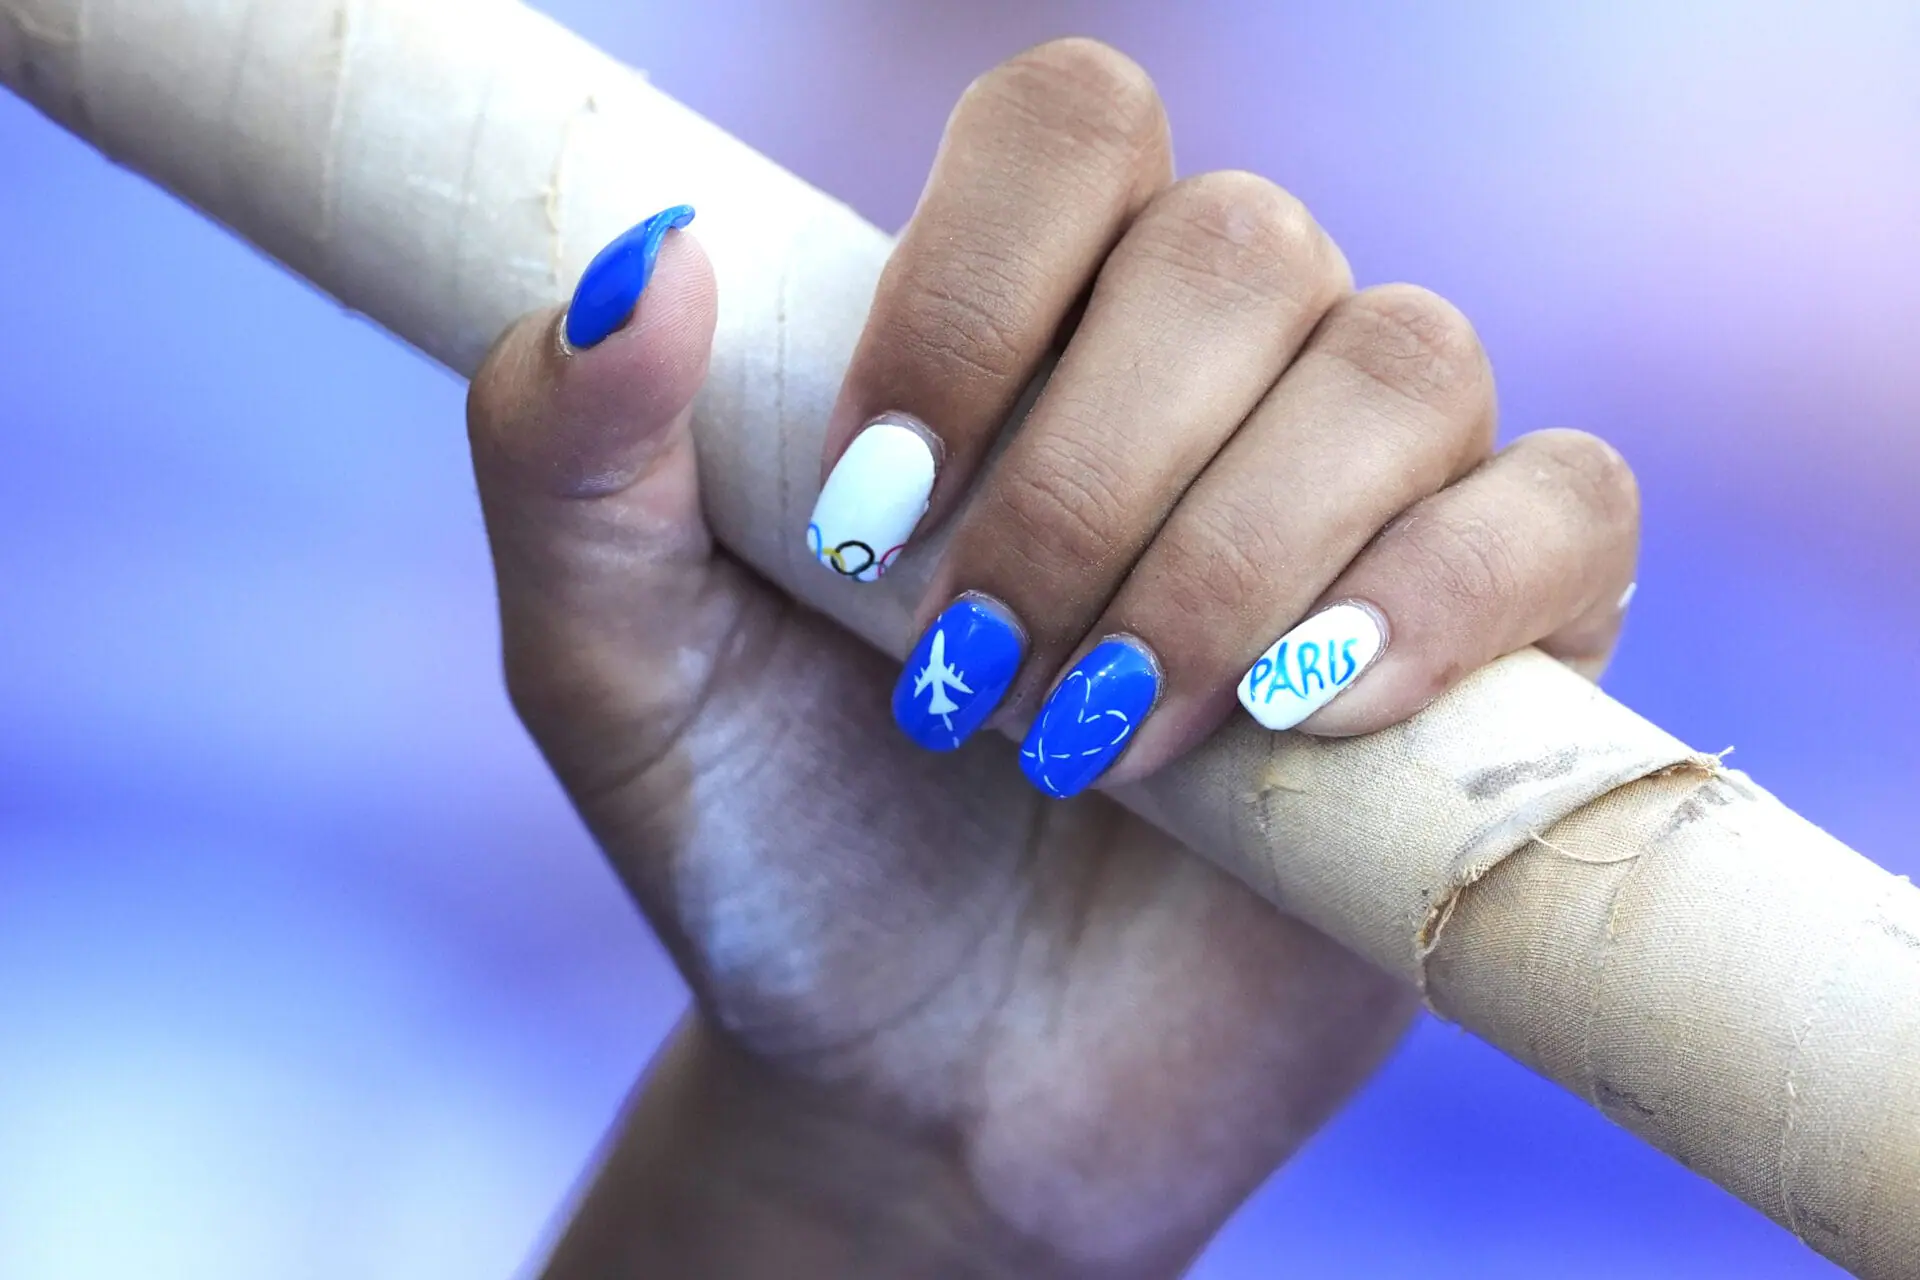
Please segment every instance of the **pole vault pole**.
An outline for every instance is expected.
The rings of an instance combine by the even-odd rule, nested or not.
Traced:
[[[1349,742],[1269,734],[1241,716],[1183,762],[1118,797],[1294,914],[1422,989],[1430,1006],[1574,1091],[1617,1121],[1760,1208],[1824,1254],[1869,1280],[1920,1277],[1920,894],[1796,816],[1742,775],[1698,755],[1538,653],[1497,662],[1403,727]],[[721,544],[798,597],[897,658],[933,551],[911,558],[878,586],[850,587],[799,554],[827,415],[887,251],[887,237],[517,0],[0,0],[0,81],[102,151],[194,204],[326,291],[458,372],[471,375],[493,339],[521,312],[563,300],[588,257],[641,216],[678,202],[700,207],[699,235],[720,277],[721,317],[711,381],[696,410],[708,512]]]

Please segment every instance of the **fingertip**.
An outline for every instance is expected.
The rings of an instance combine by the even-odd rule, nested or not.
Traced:
[[[717,288],[710,260],[692,236],[680,232],[661,241],[644,289],[624,323],[593,345],[583,348],[568,335],[577,312],[552,309],[524,318],[501,339],[476,375],[469,395],[469,422],[479,466],[508,471],[565,496],[594,496],[629,485],[681,423],[706,377],[717,313]]]
[[[1377,732],[1409,719],[1430,704],[1445,688],[1414,679],[1398,663],[1390,666],[1384,660],[1369,675],[1367,680],[1308,716],[1294,728],[1310,737],[1343,738],[1363,736]]]
[[[643,430],[669,421],[693,402],[707,374],[717,314],[717,286],[709,258],[691,234],[669,236],[661,247],[645,291],[626,324],[591,349],[567,348],[565,319],[556,331],[555,351],[562,363],[557,384],[561,396],[579,399],[582,408],[611,399],[610,410],[636,417]]]

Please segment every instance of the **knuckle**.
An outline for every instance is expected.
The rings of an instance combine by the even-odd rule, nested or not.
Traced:
[[[1040,569],[1044,578],[1076,577],[1085,568],[1104,566],[1120,553],[1110,514],[1126,509],[1120,477],[1091,451],[1063,436],[1040,442],[993,487],[999,496],[995,537]]]
[[[1020,336],[1034,327],[1029,292],[1019,277],[1019,268],[1010,260],[957,248],[950,253],[917,259],[900,284],[898,298],[884,313],[895,318],[883,338],[884,347],[941,380],[1001,382],[1024,375],[1034,355]]]
[[[1063,133],[1074,141],[1135,153],[1158,147],[1167,131],[1164,107],[1153,80],[1139,64],[1108,44],[1090,38],[1076,37],[1053,40],[1023,52],[981,78],[968,92],[1011,107],[1035,125]]]
[[[525,412],[525,403],[535,379],[541,342],[551,333],[555,318],[551,311],[527,316],[507,329],[489,350],[469,385],[466,408],[469,431],[475,442],[496,441],[511,434],[511,427]]]
[[[550,674],[515,650],[508,648],[503,664],[504,684],[510,706],[523,726],[538,740],[547,726],[561,719],[562,700],[557,697],[554,682]]]
[[[591,678],[585,664],[557,655],[546,629],[509,619],[513,624],[503,636],[503,680],[509,704],[524,727],[537,741],[546,742],[559,727],[575,722],[583,713],[589,715],[605,706],[607,689],[604,683]]]
[[[1156,555],[1162,559],[1156,585],[1158,594],[1173,617],[1206,624],[1207,620],[1243,616],[1251,606],[1274,595],[1273,565],[1285,560],[1272,552],[1269,522],[1237,503],[1219,502],[1190,514],[1156,543]]]
[[[1330,241],[1301,201],[1272,181],[1244,171],[1216,171],[1180,181],[1161,194],[1142,217],[1138,233],[1146,250],[1175,269],[1199,278],[1214,290],[1223,285],[1264,297],[1329,298],[1342,286],[1343,274]]]
[[[1568,429],[1549,429],[1522,437],[1512,448],[1533,459],[1539,480],[1563,491],[1605,525],[1637,527],[1639,511],[1638,484],[1631,467],[1617,449],[1592,433]]]
[[[542,636],[531,653],[508,645],[504,673],[508,703],[530,736],[554,764],[576,802],[591,808],[595,803],[647,778],[654,768],[665,760],[688,720],[669,705],[636,704],[631,697],[630,666],[592,655],[583,659],[576,651],[556,649],[563,636]]]
[[[1483,616],[1500,610],[1517,596],[1520,579],[1519,552],[1507,530],[1484,518],[1456,517],[1445,519],[1418,519],[1402,530],[1402,536],[1412,551],[1424,589],[1436,598],[1452,602],[1457,610],[1470,616]]]
[[[1330,314],[1321,339],[1322,348],[1369,379],[1404,397],[1425,405],[1453,406],[1490,394],[1490,377],[1483,348],[1473,326],[1458,308],[1432,291],[1413,285],[1388,285],[1367,289],[1345,300]]]

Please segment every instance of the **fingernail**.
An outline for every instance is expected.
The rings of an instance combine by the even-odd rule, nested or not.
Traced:
[[[964,596],[950,605],[928,629],[907,661],[893,694],[893,713],[900,728],[918,745],[938,752],[956,749],[989,717],[1000,702],[1020,666],[1024,645],[1020,631],[1002,610],[980,598]]]
[[[1089,787],[1121,753],[1155,703],[1161,678],[1153,658],[1138,642],[1123,637],[1104,640],[1082,658],[1057,685],[1026,736],[1020,755],[1022,767],[1031,781],[1046,794],[1059,798],[1071,797]]]
[[[578,351],[597,346],[629,321],[650,279],[664,237],[668,231],[685,227],[695,218],[694,208],[681,204],[656,214],[613,241],[594,258],[581,277],[565,319],[564,334],[569,345]]]
[[[893,418],[880,418],[861,430],[834,467],[816,502],[807,533],[809,549],[818,562],[843,576],[863,582],[876,581],[887,571],[926,512],[937,469],[934,452],[926,437],[912,426]]]
[[[1616,605],[1616,612],[1624,612],[1632,602],[1637,593],[1637,581],[1629,584],[1618,599]]]
[[[1262,725],[1275,731],[1293,728],[1338,696],[1375,660],[1385,647],[1385,632],[1380,618],[1370,607],[1344,602],[1315,613],[1281,637],[1253,665],[1238,686],[1240,704]]]

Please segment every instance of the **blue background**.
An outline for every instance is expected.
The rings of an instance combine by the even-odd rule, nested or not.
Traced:
[[[0,104],[0,1275],[6,1278],[505,1277],[525,1263],[682,993],[508,712],[497,675],[490,587],[454,381],[7,100]],[[1297,190],[1344,245],[1363,282],[1413,278],[1447,293],[1478,321],[1502,380],[1506,431],[1575,424],[1608,434],[1638,467],[1647,497],[1647,559],[1613,690],[1703,749],[1721,748],[1805,813],[1900,872],[1916,872],[1920,519],[1920,359],[1920,9],[1905,3],[1084,4],[553,0],[553,11],[653,74],[656,82],[885,225],[906,218],[949,103],[976,72],[1035,40],[1074,31],[1105,36],[1144,61],[1168,98],[1183,168],[1253,167]],[[1198,1268],[1201,1277],[1812,1277],[1838,1274],[1769,1223],[1466,1035],[1429,1021],[1354,1106],[1248,1205]]]

